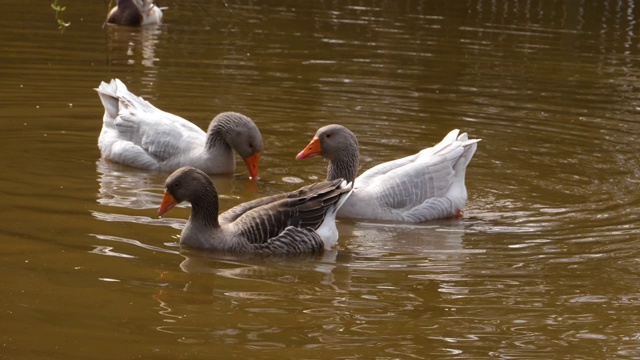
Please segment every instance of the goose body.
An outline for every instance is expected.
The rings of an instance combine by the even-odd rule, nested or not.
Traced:
[[[337,243],[338,233],[335,222],[336,213],[351,193],[351,187],[342,179],[317,183],[302,188],[297,191],[261,198],[238,206],[218,216],[218,196],[214,186],[208,175],[192,167],[185,167],[177,170],[166,179],[165,186],[165,194],[157,214],[162,215],[178,203],[184,201],[190,202],[192,207],[191,215],[181,234],[180,240],[182,244],[195,248],[236,252],[287,253],[320,252],[326,249],[330,249]]]
[[[408,223],[423,222],[429,220],[461,216],[467,200],[467,192],[465,182],[466,169],[476,150],[479,139],[469,140],[466,133],[459,134],[459,130],[453,130],[438,144],[409,156],[377,165],[356,178],[358,167],[359,149],[356,137],[350,130],[340,125],[329,125],[319,129],[308,146],[297,155],[297,159],[320,155],[329,159],[327,180],[339,177],[354,182],[354,191],[345,204],[339,211],[338,217],[360,219],[383,220]]]
[[[103,158],[133,167],[152,170],[173,171],[184,166],[193,166],[209,174],[218,174],[233,173],[236,167],[234,150],[242,157],[252,178],[257,177],[259,160],[263,147],[263,142],[260,132],[254,122],[244,115],[233,112],[225,112],[218,115],[212,120],[206,132],[187,120],[157,108],[150,103],[130,92],[120,80],[115,79],[108,83],[102,82],[97,90],[105,110],[102,129],[97,143]]]
[[[163,14],[162,10],[155,4],[153,0],[117,0],[116,7],[112,8],[107,17],[106,22],[112,24],[131,26],[137,26],[157,24],[161,23]]]

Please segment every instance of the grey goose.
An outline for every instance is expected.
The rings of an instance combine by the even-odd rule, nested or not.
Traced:
[[[237,206],[224,213],[219,215],[218,195],[211,179],[207,174],[193,167],[184,167],[177,170],[166,179],[164,197],[158,211],[160,217],[181,201],[190,202],[192,207],[189,219],[181,233],[180,240],[181,244],[194,248],[235,252],[288,253],[320,252],[326,249],[330,249],[337,243],[338,235],[335,220],[336,213],[350,195],[352,187],[341,179],[316,183],[303,187],[296,191],[260,198]]]

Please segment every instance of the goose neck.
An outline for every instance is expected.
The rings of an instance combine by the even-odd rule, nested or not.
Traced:
[[[340,178],[344,179],[348,182],[354,181],[357,173],[358,167],[358,154],[346,156],[331,160],[328,166],[327,176],[327,180],[335,180]]]
[[[202,191],[198,196],[191,200],[192,212],[189,221],[192,221],[210,228],[219,228],[218,213],[219,208],[217,194],[213,191],[208,190],[206,191]]]

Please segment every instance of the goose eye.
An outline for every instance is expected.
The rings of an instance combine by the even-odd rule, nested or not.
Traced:
[[[178,182],[174,183],[172,185],[173,188],[178,188],[180,185],[180,183]]]
[[[330,132],[328,135],[327,133],[325,137],[327,138],[330,138],[331,136]]]

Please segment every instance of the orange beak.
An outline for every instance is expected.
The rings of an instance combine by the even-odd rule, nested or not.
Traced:
[[[322,152],[322,148],[320,143],[320,139],[318,137],[314,137],[311,141],[296,157],[297,160],[315,156],[321,154]]]
[[[158,210],[158,216],[161,216],[178,204],[178,202],[170,193],[165,190],[163,199],[160,206]]]
[[[252,155],[246,158],[243,159],[245,163],[251,179],[257,179],[258,175],[259,164],[259,160],[261,156],[261,152],[257,152]]]

